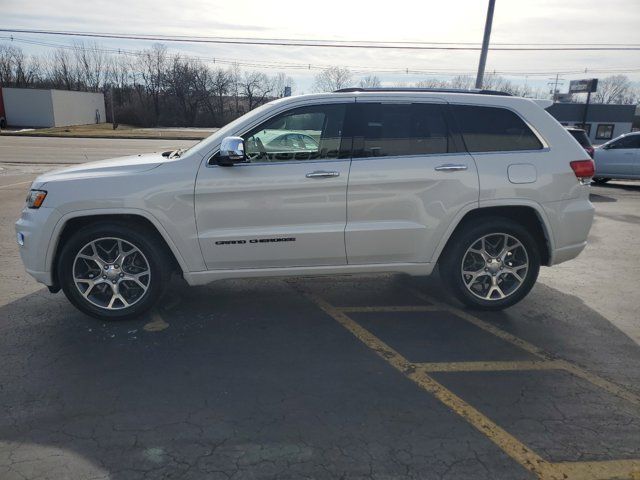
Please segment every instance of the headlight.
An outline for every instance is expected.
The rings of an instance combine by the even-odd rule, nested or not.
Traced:
[[[27,207],[35,209],[40,208],[46,197],[47,192],[42,190],[30,190],[26,199]]]

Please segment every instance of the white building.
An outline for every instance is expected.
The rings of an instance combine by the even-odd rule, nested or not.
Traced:
[[[592,104],[588,105],[586,121],[583,126],[583,121],[586,105],[582,103],[555,103],[546,110],[563,125],[581,128],[586,131],[592,144],[598,145],[618,136],[631,131],[636,105]]]
[[[7,126],[16,127],[53,127],[101,123],[106,122],[104,95],[100,93],[45,89],[13,88],[2,87],[2,97]]]

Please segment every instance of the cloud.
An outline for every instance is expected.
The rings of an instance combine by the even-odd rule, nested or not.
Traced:
[[[5,27],[150,34],[393,41],[422,41],[481,42],[487,2],[474,0],[443,2],[396,0],[393,5],[333,0],[318,2],[304,2],[289,0],[268,3],[245,0],[224,1],[218,0],[140,0],[135,2],[118,0],[97,0],[90,2],[75,0],[51,0],[47,2],[25,0],[4,5],[0,25]],[[605,42],[640,43],[637,27],[640,22],[640,9],[636,0],[610,0],[604,4],[601,0],[541,0],[537,1],[512,0],[497,3],[492,34],[492,42],[545,42],[568,43]],[[439,71],[474,74],[479,52],[408,51],[219,45],[172,44],[168,47],[173,51],[202,57],[270,64],[292,75],[305,90],[317,71],[277,67],[285,63],[348,66],[363,75],[377,71],[381,78],[405,79],[423,78],[427,75],[387,74],[388,69]],[[627,52],[508,52],[490,51],[487,64],[487,71],[531,72],[582,71],[596,68],[639,67],[639,51]],[[104,44],[117,48],[148,48],[150,43],[135,41],[99,40]],[[72,38],[46,39],[69,44]],[[25,47],[25,51],[38,52],[37,47]],[[640,79],[638,73],[628,74],[635,80]],[[585,74],[577,73],[571,79]]]

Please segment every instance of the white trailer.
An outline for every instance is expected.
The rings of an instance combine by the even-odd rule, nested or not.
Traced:
[[[2,87],[2,93],[7,127],[54,127],[100,123],[106,122],[104,95],[99,93],[46,89],[12,88]]]

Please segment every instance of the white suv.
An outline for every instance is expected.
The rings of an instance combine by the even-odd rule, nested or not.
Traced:
[[[34,181],[16,230],[22,258],[28,272],[54,292],[62,288],[71,302],[82,311],[105,320],[139,315],[157,302],[172,272],[179,272],[190,285],[205,284],[219,279],[245,277],[352,274],[374,272],[401,272],[413,275],[429,275],[438,263],[442,278],[459,300],[478,309],[503,309],[521,300],[532,288],[541,265],[553,265],[576,257],[584,248],[593,217],[588,185],[595,168],[582,147],[535,101],[485,91],[461,92],[441,90],[348,89],[339,92],[281,99],[255,109],[188,150],[135,156],[86,164],[42,175]]]

